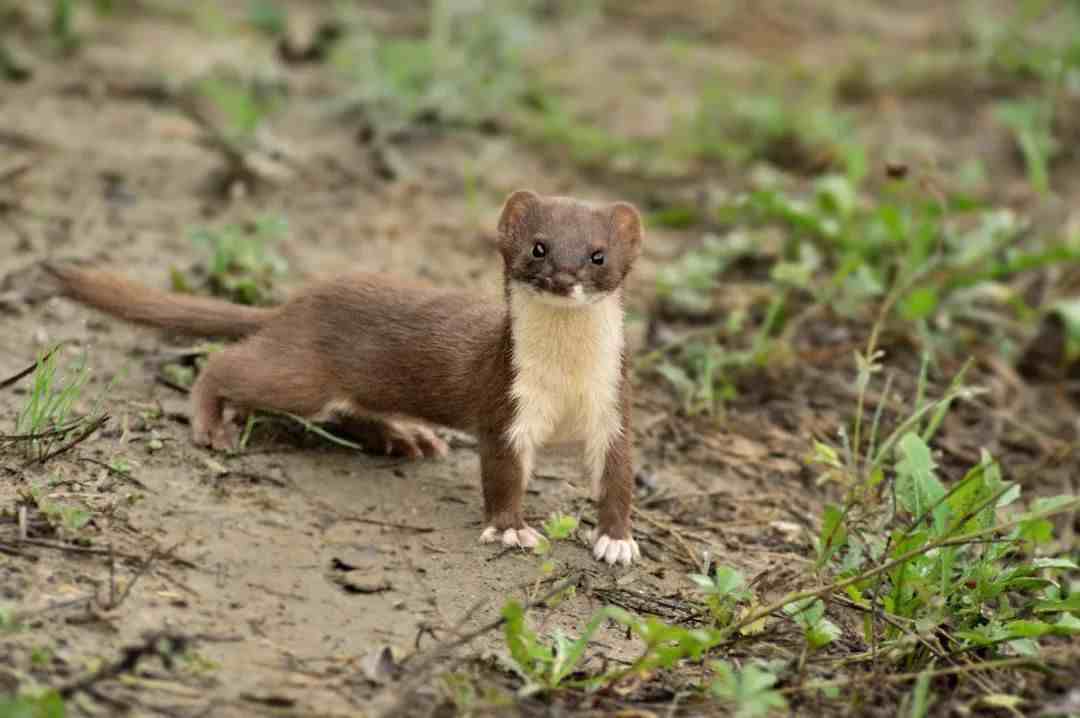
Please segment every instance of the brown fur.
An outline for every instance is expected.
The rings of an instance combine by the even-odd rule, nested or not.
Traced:
[[[505,305],[468,292],[437,288],[360,272],[310,285],[285,304],[271,309],[244,307],[210,299],[159,292],[106,273],[67,266],[48,265],[70,297],[129,321],[193,334],[244,339],[211,356],[192,390],[194,441],[221,449],[234,445],[236,426],[225,418],[226,405],[243,412],[264,409],[324,418],[327,411],[343,416],[342,426],[369,447],[392,447],[410,455],[439,453],[427,442],[414,440],[394,416],[469,431],[478,437],[486,521],[497,529],[523,528],[524,462],[506,440],[516,408],[509,392],[514,375],[511,318]],[[641,227],[637,212],[624,202],[602,207],[566,198],[546,198],[521,190],[509,197],[499,222],[500,244],[508,278],[554,294],[566,294],[572,276],[589,291],[607,292],[619,288],[639,251]],[[629,389],[624,362],[620,392],[623,432],[609,451],[603,474],[599,528],[613,538],[629,538],[632,479],[630,450]],[[537,240],[548,246],[546,262],[531,256]],[[606,253],[603,265],[589,259],[596,250]]]
[[[634,480],[631,434],[631,414],[632,394],[627,365],[624,355],[622,377],[620,386],[619,399],[621,405],[622,431],[618,438],[608,450],[604,465],[604,470],[600,485],[601,493],[596,497],[599,507],[598,525],[600,532],[616,538],[630,537],[630,522]]]

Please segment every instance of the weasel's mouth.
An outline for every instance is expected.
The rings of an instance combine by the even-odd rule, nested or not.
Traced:
[[[587,290],[583,284],[579,282],[569,285],[556,285],[543,279],[539,279],[526,282],[518,282],[532,297],[545,304],[561,307],[580,307],[592,304],[606,295],[602,292],[594,292]]]

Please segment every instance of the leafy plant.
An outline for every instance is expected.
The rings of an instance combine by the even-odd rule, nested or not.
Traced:
[[[542,690],[554,690],[576,671],[584,656],[589,640],[607,618],[606,613],[602,611],[592,616],[580,638],[571,640],[557,629],[550,642],[545,642],[527,626],[523,607],[515,601],[511,601],[503,606],[502,614],[505,620],[504,634],[513,669],[527,682],[522,692],[526,694]]]
[[[876,413],[866,435],[857,416],[849,442],[840,449],[820,445],[814,454],[831,470],[854,480],[844,507],[827,507],[818,543],[818,565],[834,569],[852,603],[879,612],[885,622],[881,627],[867,618],[864,638],[915,667],[924,667],[946,651],[953,654],[979,650],[994,658],[1001,649],[1027,656],[1037,651],[1036,638],[1045,635],[1069,635],[1080,631],[1080,620],[1070,612],[1066,585],[1055,579],[1078,567],[1070,559],[1038,557],[1036,552],[1052,540],[1052,526],[1045,517],[1080,504],[1075,496],[1035,500],[1028,511],[1006,521],[999,514],[1020,497],[1020,485],[1004,482],[999,465],[987,454],[961,479],[950,486],[941,480],[929,443],[952,403],[972,393],[957,378],[940,400],[924,400],[925,388],[920,383],[915,409],[879,442],[880,409]],[[836,632],[823,623],[823,606],[816,594],[785,605],[785,609],[803,626],[811,649],[831,641]],[[874,361],[860,360],[858,414],[864,411],[863,397],[876,371]],[[883,511],[880,502],[890,500],[881,488],[892,485],[891,511]]]
[[[809,650],[817,650],[824,647],[838,638],[842,634],[838,626],[825,617],[825,605],[820,599],[805,599],[786,605],[784,611],[794,619],[796,623],[804,629],[804,634]]]
[[[47,483],[40,483],[20,492],[23,502],[35,506],[54,529],[66,537],[75,537],[93,518],[93,513],[84,506],[78,505],[61,500],[57,500],[50,496],[50,484],[54,483],[55,479]]]
[[[219,116],[211,124],[222,143],[233,151],[240,153],[256,144],[256,135],[272,114],[280,108],[284,101],[284,95],[280,85],[257,78],[243,78],[222,74],[215,74],[203,78],[196,83],[195,91],[209,102]]]
[[[249,0],[248,7],[248,15],[250,24],[270,37],[278,37],[285,33],[287,26],[287,18],[286,13],[278,3],[271,0]]]
[[[576,517],[560,513],[555,513],[550,516],[543,525],[544,532],[550,540],[565,540],[570,538],[576,530],[579,523]]]
[[[533,551],[538,555],[546,555],[551,552],[551,542],[571,539],[578,527],[579,522],[576,517],[554,512],[545,522],[542,527],[545,535],[540,537],[540,541]],[[554,572],[555,564],[547,560],[541,567],[541,572],[546,575]]]
[[[607,681],[624,676],[648,673],[659,669],[672,668],[684,661],[700,661],[709,651],[720,643],[724,636],[720,630],[709,628],[692,629],[670,624],[653,617],[643,619],[617,607],[610,606],[604,609],[611,619],[627,628],[644,643],[644,650],[628,667],[597,683],[601,686]]]
[[[527,694],[572,686],[593,690],[614,684],[626,676],[644,674],[663,668],[672,668],[685,660],[698,661],[720,641],[720,632],[712,629],[691,629],[669,624],[654,618],[642,619],[618,607],[608,605],[593,614],[580,637],[572,640],[558,630],[546,641],[528,627],[522,607],[513,600],[503,606],[504,632],[512,669],[526,682],[521,692]],[[602,625],[609,620],[624,626],[645,644],[641,655],[626,668],[570,680],[578,672],[591,638]]]
[[[206,275],[205,285],[210,293],[243,304],[255,305],[269,303],[275,280],[287,273],[287,261],[272,247],[287,231],[287,223],[279,217],[268,216],[257,220],[249,226],[232,224],[217,229],[203,228],[191,233],[191,241],[206,250],[208,254],[205,271]],[[172,273],[173,289],[188,292],[193,291],[192,283],[186,275],[174,269]]]
[[[63,718],[67,715],[64,701],[56,691],[49,690],[36,695],[22,695],[15,697],[0,697],[0,718]]]
[[[735,618],[738,603],[752,599],[752,595],[746,585],[745,578],[735,569],[725,566],[717,566],[710,575],[692,574],[689,577],[706,597],[706,602],[715,626],[722,627],[727,625]]]
[[[92,518],[92,514],[84,508],[71,505],[53,502],[44,497],[38,497],[38,507],[48,520],[68,534],[75,534],[87,524]]]
[[[775,675],[759,665],[751,664],[737,672],[727,661],[717,661],[710,664],[716,676],[710,686],[710,691],[715,696],[733,705],[734,715],[740,718],[754,718],[787,708],[787,702],[782,695],[773,688],[777,680]]]

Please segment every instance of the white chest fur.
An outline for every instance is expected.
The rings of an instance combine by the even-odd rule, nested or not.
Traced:
[[[584,442],[585,463],[597,492],[608,447],[622,428],[619,395],[624,344],[622,298],[617,291],[593,303],[577,306],[553,306],[525,289],[511,287],[510,308],[512,318],[514,379],[511,391],[517,406],[514,421],[508,431],[508,438],[525,460],[526,478],[531,472],[534,450],[549,441]]]

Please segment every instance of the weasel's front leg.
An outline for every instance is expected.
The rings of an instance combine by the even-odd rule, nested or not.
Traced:
[[[486,527],[479,540],[485,543],[500,541],[507,546],[533,547],[539,543],[540,535],[524,523],[522,501],[532,465],[532,449],[520,450],[512,446],[500,435],[481,437],[479,447]]]
[[[598,444],[586,443],[586,462],[593,475],[595,497],[598,504],[598,527],[593,533],[593,551],[595,559],[606,561],[610,564],[629,564],[640,557],[640,549],[631,534],[631,511],[633,487],[632,455],[629,414],[629,400],[624,400],[622,410],[621,431],[606,441],[598,437]]]

